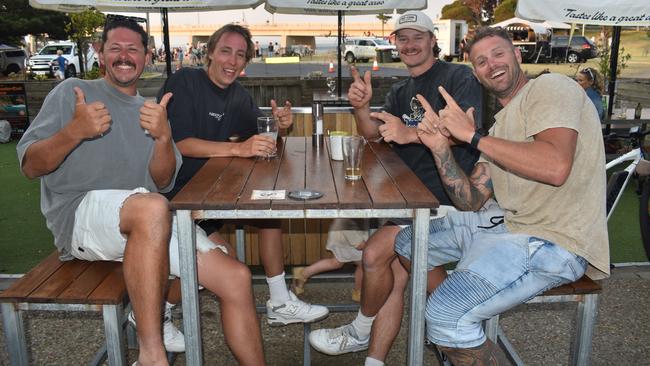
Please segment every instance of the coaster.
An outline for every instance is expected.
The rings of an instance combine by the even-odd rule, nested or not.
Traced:
[[[294,190],[296,191],[291,191],[288,193],[288,197],[292,199],[301,200],[308,200],[315,199],[319,198],[323,196],[323,193],[317,191],[309,190]]]

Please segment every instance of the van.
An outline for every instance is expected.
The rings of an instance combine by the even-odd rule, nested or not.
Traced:
[[[353,63],[357,60],[364,62],[368,62],[370,58],[375,58],[377,55],[377,51],[390,51],[390,54],[393,61],[399,60],[399,55],[395,46],[391,44],[385,39],[381,38],[361,37],[348,37],[345,41],[345,46],[343,52],[343,56],[348,63]]]
[[[63,52],[62,56],[66,58],[68,66],[65,71],[66,77],[75,77],[80,69],[79,58],[79,52],[77,48],[77,43],[67,41],[65,42],[56,42],[48,44],[41,49],[38,53],[29,58],[27,69],[27,73],[31,76],[40,75],[45,75],[49,77],[53,77],[52,61],[57,58],[57,51],[60,50]],[[93,47],[89,46],[86,55],[86,71],[99,66],[99,62]]]
[[[17,49],[0,49],[0,72],[6,76],[12,73],[18,73],[25,68],[25,62],[27,58],[26,52],[24,50],[16,48]]]

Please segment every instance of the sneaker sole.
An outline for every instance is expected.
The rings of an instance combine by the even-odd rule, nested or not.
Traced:
[[[307,320],[293,319],[275,318],[271,318],[267,316],[267,321],[268,325],[277,327],[281,326],[285,326],[290,324],[301,323],[311,323],[319,321],[324,319],[328,317],[329,316],[329,312],[325,314],[313,319]]]
[[[185,352],[185,348],[180,349],[180,348],[169,347],[166,345],[164,345],[165,347],[166,352],[171,353],[183,353]],[[128,321],[128,326],[130,326],[136,333],[137,331],[136,323],[135,325],[129,318]]]

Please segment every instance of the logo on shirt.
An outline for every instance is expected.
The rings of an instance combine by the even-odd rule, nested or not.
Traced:
[[[407,127],[417,127],[418,123],[422,120],[424,113],[425,112],[423,107],[419,100],[415,97],[412,97],[410,103],[411,114],[408,115],[403,113],[402,117]]]
[[[217,121],[221,121],[225,113],[208,112],[209,116],[216,119]]]

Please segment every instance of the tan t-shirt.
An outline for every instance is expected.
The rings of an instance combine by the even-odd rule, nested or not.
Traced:
[[[591,264],[586,273],[593,279],[600,279],[609,276],[609,247],[606,220],[606,205],[605,200],[606,182],[604,149],[599,119],[593,104],[576,82],[560,74],[546,74],[528,82],[512,100],[495,117],[496,121],[490,131],[490,135],[512,141],[533,141],[533,136],[546,129],[561,127],[578,131],[577,145],[571,172],[566,182],[560,188],[523,178],[500,168],[484,155],[479,162],[489,162],[495,197],[505,212],[505,223],[511,232],[528,234],[548,240],[586,259]]]

